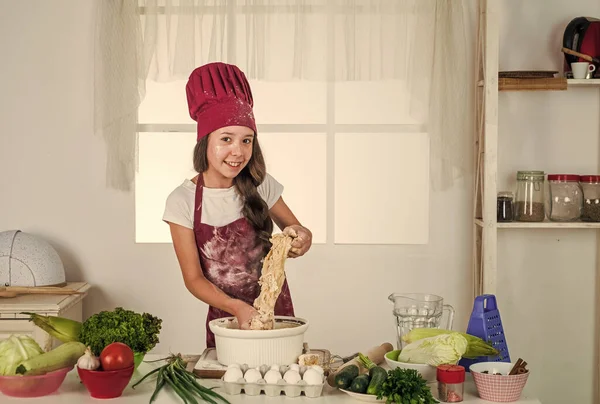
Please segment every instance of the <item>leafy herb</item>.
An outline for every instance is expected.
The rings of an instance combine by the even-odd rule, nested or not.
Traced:
[[[134,388],[151,375],[156,374],[156,384],[155,389],[150,399],[150,404],[156,399],[159,392],[166,384],[187,404],[197,404],[197,396],[202,401],[206,401],[212,404],[218,404],[217,400],[221,401],[226,404],[230,404],[229,401],[211,389],[203,386],[198,383],[195,376],[186,369],[186,363],[181,355],[172,355],[166,359],[167,363],[149,372],[131,387]]]
[[[411,404],[433,404],[438,403],[431,394],[431,391],[426,382],[416,370],[412,369],[395,368],[395,369],[388,371],[387,379],[383,383],[377,395],[378,399],[386,398],[386,403]]]
[[[95,314],[90,317],[83,323],[79,337],[79,341],[90,347],[94,355],[99,356],[103,349],[108,345],[114,342],[120,342],[126,344],[136,353],[145,353],[151,350],[159,341],[158,335],[161,329],[162,320],[147,313],[140,314],[133,311],[118,307],[113,311],[102,311]]]

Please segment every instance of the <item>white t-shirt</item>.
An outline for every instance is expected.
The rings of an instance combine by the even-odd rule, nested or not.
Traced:
[[[225,226],[242,217],[242,200],[237,194],[234,186],[227,188],[210,188],[204,187],[201,219],[201,223],[216,226]],[[187,179],[171,192],[167,199],[163,218],[164,222],[171,222],[188,228],[193,229],[196,184]],[[267,173],[262,184],[257,187],[258,192],[270,210],[283,193],[283,186]]]

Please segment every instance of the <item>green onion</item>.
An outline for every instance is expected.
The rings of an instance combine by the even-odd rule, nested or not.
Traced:
[[[217,400],[219,400],[226,404],[230,404],[230,402],[210,388],[205,387],[198,383],[195,376],[186,369],[186,363],[180,354],[176,355],[172,355],[165,359],[167,363],[149,372],[131,387],[134,388],[148,377],[154,374],[156,375],[156,386],[150,399],[150,404],[157,398],[159,391],[167,385],[180,397],[185,404],[198,404],[197,397],[201,402],[205,401],[211,404],[219,404]]]

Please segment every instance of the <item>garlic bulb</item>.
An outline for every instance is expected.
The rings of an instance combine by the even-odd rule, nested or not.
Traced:
[[[100,366],[100,362],[99,358],[93,355],[90,347],[87,347],[85,353],[78,359],[77,364],[78,367],[85,370],[97,370]]]

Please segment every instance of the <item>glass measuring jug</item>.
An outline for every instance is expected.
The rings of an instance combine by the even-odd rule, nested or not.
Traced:
[[[402,341],[402,337],[407,334],[414,328],[440,328],[445,325],[444,329],[452,330],[452,328],[455,311],[452,306],[443,304],[443,298],[439,296],[431,294],[413,293],[393,293],[388,298],[394,305],[393,311],[397,333],[397,348],[402,349],[406,344]],[[442,324],[442,316],[444,311],[448,312],[446,322]]]

